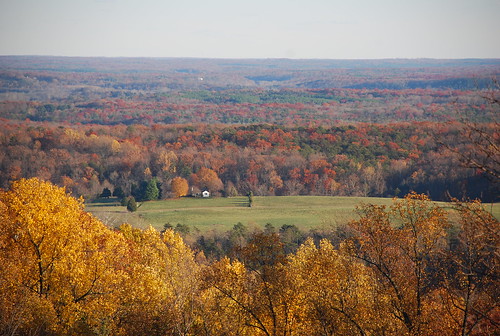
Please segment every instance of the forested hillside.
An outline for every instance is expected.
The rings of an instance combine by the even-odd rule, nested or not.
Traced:
[[[0,114],[2,127],[0,137],[0,186],[6,188],[12,180],[23,177],[39,177],[67,187],[77,195],[84,195],[89,199],[99,196],[104,189],[143,199],[144,186],[155,181],[162,198],[172,197],[172,180],[187,182],[191,191],[207,188],[215,195],[245,195],[251,191],[256,195],[335,195],[388,196],[403,195],[411,190],[427,193],[437,200],[453,196],[496,200],[498,186],[486,178],[491,174],[480,165],[498,165],[498,153],[478,150],[488,148],[488,139],[498,146],[498,88],[495,81],[500,71],[499,60],[383,60],[369,61],[291,60],[246,60],[32,57],[2,56],[0,60]],[[473,153],[480,153],[475,163],[467,162]],[[471,129],[480,130],[481,137],[470,135]]]
[[[0,137],[1,161],[0,175],[3,187],[8,187],[9,181],[23,177],[39,177],[67,187],[76,194],[92,198],[99,196],[105,187],[141,198],[138,189],[154,179],[161,191],[161,198],[173,197],[172,180],[177,177],[187,180],[191,190],[208,189],[218,196],[246,195],[250,190],[256,195],[336,195],[359,196],[400,196],[412,190],[428,193],[436,200],[445,199],[447,191],[454,196],[482,197],[489,201],[496,191],[480,169],[465,169],[458,166],[454,149],[463,153],[471,149],[471,144],[463,143],[460,125],[452,123],[443,124],[431,123],[360,124],[331,127],[293,127],[266,125],[231,126],[215,125],[120,125],[116,126],[84,125],[76,126],[26,122],[5,122]],[[494,124],[485,124],[489,133],[497,132]],[[444,142],[450,149],[438,144],[438,140]]]

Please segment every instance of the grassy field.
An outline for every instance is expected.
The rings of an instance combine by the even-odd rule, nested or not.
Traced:
[[[356,205],[363,203],[384,204],[388,205],[392,203],[392,199],[382,198],[342,197],[304,196],[280,196],[278,197],[254,197],[254,204],[252,208],[248,207],[248,197],[220,198],[189,198],[144,202],[135,213],[130,213],[115,200],[111,199],[100,202],[87,204],[85,209],[94,214],[107,224],[111,226],[117,226],[125,222],[141,228],[151,225],[161,231],[167,222],[174,226],[181,224],[187,225],[202,232],[211,231],[227,231],[239,222],[250,227],[263,227],[267,222],[278,228],[285,224],[294,224],[302,230],[308,230],[312,228],[324,228],[346,223],[351,220],[357,218],[354,210]],[[487,209],[492,209],[496,217],[500,218],[500,204],[496,204],[491,208],[488,204]]]

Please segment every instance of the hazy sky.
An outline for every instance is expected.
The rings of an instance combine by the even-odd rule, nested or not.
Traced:
[[[199,57],[248,58],[421,58],[500,58],[500,0],[199,0],[0,0],[0,55],[114,56]]]

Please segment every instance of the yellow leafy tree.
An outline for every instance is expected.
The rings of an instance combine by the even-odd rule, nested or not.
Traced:
[[[353,248],[354,255],[372,268],[377,275],[380,288],[386,297],[390,298],[390,311],[396,322],[400,324],[402,334],[418,335],[428,332],[429,310],[435,311],[434,303],[427,294],[431,290],[432,280],[428,273],[428,269],[439,269],[438,265],[433,264],[433,257],[445,252],[446,244],[446,230],[449,226],[445,211],[430,200],[427,196],[411,193],[401,200],[395,200],[389,210],[384,206],[380,206],[368,204],[359,208],[360,219],[350,224],[356,232]]]
[[[442,290],[439,297],[448,308],[446,311],[447,317],[454,325],[456,335],[491,335],[500,333],[500,325],[498,319],[500,315],[500,295],[499,291],[500,281],[500,222],[490,212],[486,211],[480,201],[462,202],[455,200],[455,208],[459,215],[459,230],[449,254],[450,271],[446,278],[445,285],[446,290]]]
[[[76,199],[66,194],[65,189],[57,187],[49,183],[34,178],[20,180],[13,183],[10,190],[0,193],[0,219],[2,223],[0,234],[0,292],[2,325],[6,328],[13,328],[23,333],[55,333],[60,334],[85,333],[97,328],[111,330],[115,324],[114,313],[117,308],[114,294],[119,290],[122,273],[115,268],[114,255],[120,251],[120,242],[116,240],[116,236],[99,221],[83,211],[82,199]]]
[[[383,297],[376,294],[376,284],[374,272],[359,261],[344,253],[335,249],[329,241],[324,239],[317,248],[310,237],[299,249],[296,254],[290,257],[290,262],[287,268],[287,273],[293,280],[295,293],[299,293],[301,299],[300,306],[302,310],[301,315],[304,323],[300,334],[315,335],[355,335],[390,334],[394,328],[385,317],[388,313]]]
[[[126,241],[128,252],[128,259],[126,270],[128,277],[128,281],[124,286],[124,291],[121,316],[122,325],[129,335],[148,335],[155,334],[188,335],[194,327],[199,305],[199,281],[198,266],[194,259],[194,255],[190,248],[185,245],[181,237],[171,229],[161,233],[151,227],[145,230],[138,229],[126,224],[121,226],[120,231]]]
[[[246,306],[250,293],[245,292],[245,280],[247,276],[247,271],[241,262],[225,257],[214,263],[204,269],[204,283],[202,295],[203,300],[203,309],[200,315],[200,320],[196,332],[197,335],[217,335],[238,336],[255,335],[255,331],[252,325],[256,319]]]
[[[175,197],[177,198],[188,195],[189,188],[188,181],[185,179],[181,177],[176,177],[172,179],[171,186],[172,191]]]
[[[276,234],[255,233],[247,245],[237,252],[242,260],[231,262],[227,258],[212,266],[207,279],[209,287],[214,289],[219,293],[218,302],[219,306],[234,307],[234,312],[237,316],[236,321],[244,321],[244,327],[240,334],[275,336],[280,335],[286,336],[293,335],[300,329],[300,308],[297,294],[290,285],[285,266],[286,259],[283,253],[283,246]]]
[[[176,165],[178,158],[176,154],[172,151],[167,151],[162,149],[155,153],[154,158],[152,163],[155,173],[160,176],[167,178],[172,174],[176,172]]]

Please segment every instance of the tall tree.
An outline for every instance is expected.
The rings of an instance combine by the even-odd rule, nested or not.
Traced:
[[[118,302],[119,289],[123,279],[123,273],[116,267],[123,254],[121,250],[122,243],[116,235],[93,217],[83,211],[83,200],[70,197],[64,189],[34,178],[29,180],[24,179],[14,182],[8,191],[0,193],[0,217],[2,224],[0,231],[0,326],[4,328],[14,327],[22,334],[46,333],[73,334],[82,329],[90,330],[101,327],[110,328],[117,322],[114,318]]]
[[[171,184],[172,193],[175,195],[173,196],[177,198],[188,195],[189,188],[188,181],[185,179],[181,177],[176,177],[172,179]]]
[[[430,269],[439,269],[437,265],[432,264],[433,260],[432,256],[443,252],[445,247],[446,230],[449,225],[444,210],[432,202],[427,196],[414,193],[410,193],[404,199],[395,201],[388,211],[385,206],[369,205],[364,205],[359,209],[360,219],[353,222],[352,226],[357,233],[353,246],[354,255],[372,268],[379,276],[381,288],[390,299],[392,314],[401,324],[402,330],[412,335],[419,335],[426,332],[428,314],[426,296],[431,288],[431,282],[427,272]]]
[[[218,291],[225,304],[233,304],[244,321],[249,334],[272,336],[282,335],[287,336],[293,335],[297,329],[300,322],[296,317],[299,307],[296,293],[291,289],[284,265],[286,261],[282,245],[277,234],[256,233],[250,239],[246,246],[238,253],[241,261],[231,261],[226,258],[214,264],[207,277],[209,285]]]
[[[198,185],[201,188],[208,188],[210,192],[214,193],[219,191],[223,189],[223,184],[221,180],[215,171],[209,168],[202,167],[197,173]]]
[[[146,201],[156,200],[159,198],[160,192],[157,185],[158,181],[154,178],[148,181],[144,192],[144,196],[143,200]]]
[[[200,281],[198,275],[199,269],[195,261],[193,252],[183,241],[180,235],[169,229],[161,233],[151,227],[143,230],[125,224],[120,227],[120,234],[124,237],[129,257],[126,270],[128,279],[123,289],[128,294],[124,295],[120,317],[122,324],[128,335],[191,335],[199,309],[199,298],[198,293]]]
[[[137,211],[137,209],[138,207],[135,199],[134,196],[130,196],[125,199],[125,205],[128,211],[133,212]]]
[[[303,309],[300,316],[304,321],[303,334],[314,335],[367,335],[390,334],[394,333],[394,324],[386,317],[389,313],[388,307],[374,289],[376,285],[376,276],[371,269],[358,260],[340,250],[336,250],[328,240],[322,240],[317,248],[310,237],[299,249],[296,254],[290,257],[290,262],[287,266],[287,274],[292,280],[293,290],[300,294],[301,301],[299,305]]]
[[[446,294],[441,295],[449,309],[448,319],[454,322],[457,326],[458,334],[462,335],[487,334],[496,334],[500,332],[500,323],[497,318],[500,311],[500,293],[498,289],[500,276],[500,223],[492,214],[485,210],[483,206],[479,201],[467,202],[460,202],[455,200],[455,208],[459,215],[459,232],[451,247],[449,255],[450,262],[448,275],[445,282]]]

